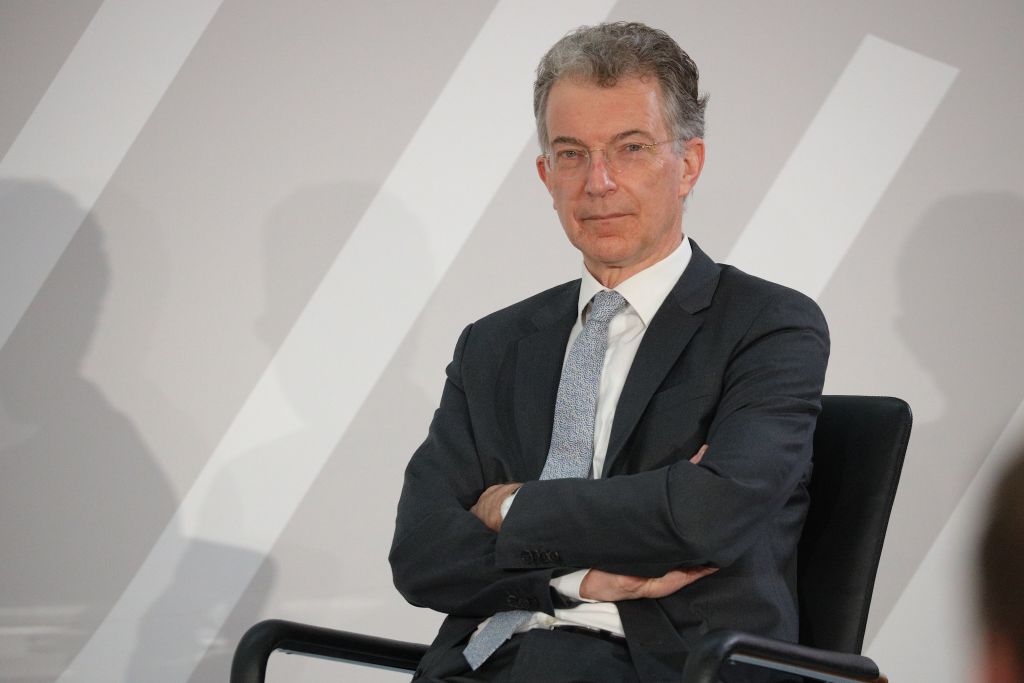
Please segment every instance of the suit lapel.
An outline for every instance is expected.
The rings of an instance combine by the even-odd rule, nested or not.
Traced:
[[[718,282],[720,269],[691,239],[692,255],[686,269],[654,317],[642,340],[621,392],[613,422],[603,474],[609,473],[646,408],[649,401],[702,323],[701,312],[709,306]]]
[[[514,407],[517,427],[522,447],[522,457],[527,478],[538,479],[545,462],[550,442],[557,391],[568,338],[576,318],[580,284],[573,287],[569,287],[533,316],[532,321],[537,330],[520,339],[517,345],[514,396]]]

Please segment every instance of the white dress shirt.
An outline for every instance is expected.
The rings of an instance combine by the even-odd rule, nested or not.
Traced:
[[[667,257],[622,282],[614,289],[626,299],[628,305],[610,320],[607,347],[600,381],[594,433],[593,475],[596,479],[602,476],[615,411],[627,376],[642,339],[652,319],[688,265],[692,252],[689,242],[684,236],[679,247]],[[571,608],[555,609],[554,616],[538,611],[516,632],[537,628],[550,629],[559,625],[581,626],[604,630],[620,635],[625,635],[615,603],[590,601],[580,597],[579,590],[587,568],[551,580],[551,586],[561,594],[582,603]],[[582,328],[590,309],[590,301],[597,292],[607,289],[584,267],[578,303],[578,315],[567,344],[566,355]],[[514,502],[514,494],[504,501],[501,511],[503,519]]]

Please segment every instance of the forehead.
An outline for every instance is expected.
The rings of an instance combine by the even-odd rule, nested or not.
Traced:
[[[634,130],[645,131],[658,140],[665,138],[668,129],[665,123],[662,95],[657,80],[653,78],[630,77],[621,79],[612,87],[601,87],[591,82],[578,79],[561,79],[552,86],[547,98],[546,121],[549,141],[562,137],[569,137],[588,142],[604,142],[625,131]]]

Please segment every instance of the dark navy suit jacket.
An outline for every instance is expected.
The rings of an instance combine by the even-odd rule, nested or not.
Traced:
[[[455,661],[467,636],[481,620],[503,609],[554,610],[559,598],[549,589],[550,578],[584,567],[632,575],[658,576],[675,567],[713,565],[721,569],[668,597],[617,603],[632,657],[642,680],[665,681],[681,673],[689,643],[711,628],[736,628],[795,641],[797,637],[796,550],[807,507],[813,436],[829,349],[827,326],[817,305],[803,294],[714,263],[694,243],[691,261],[646,331],[617,404],[603,478],[537,481],[548,451],[557,389],[567,340],[577,315],[579,280],[553,288],[479,320],[462,333],[447,371],[447,381],[427,437],[408,463],[390,559],[396,586],[409,602],[449,614],[420,668],[439,671]],[[499,533],[491,532],[468,510],[488,485],[525,481]],[[704,442],[711,446],[698,466],[688,461]]]

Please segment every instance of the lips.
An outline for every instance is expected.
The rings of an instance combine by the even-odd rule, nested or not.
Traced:
[[[606,213],[608,214],[603,214],[583,215],[582,220],[586,221],[590,221],[609,220],[624,217],[628,215],[623,213]]]

